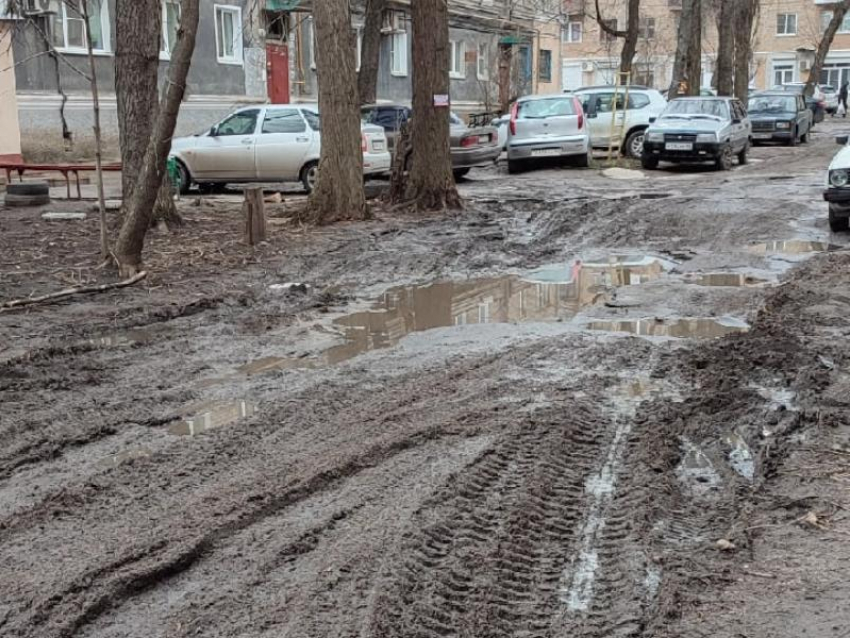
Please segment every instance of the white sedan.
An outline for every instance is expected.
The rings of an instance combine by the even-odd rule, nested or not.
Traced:
[[[301,182],[308,193],[313,191],[317,178],[320,153],[320,119],[317,104],[298,104],[294,105],[268,105],[244,108],[236,111],[205,133],[197,136],[177,138],[172,141],[171,155],[177,162],[181,176],[181,192],[186,193],[194,183],[204,190],[211,190],[229,183]],[[384,129],[378,126],[363,124],[361,129],[365,176],[388,173],[392,165]]]

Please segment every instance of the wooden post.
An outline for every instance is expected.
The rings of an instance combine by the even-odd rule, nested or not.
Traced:
[[[245,238],[247,244],[253,246],[265,240],[266,236],[266,219],[264,205],[263,188],[258,186],[252,187],[245,188],[245,200],[243,204],[243,210],[245,217]]]

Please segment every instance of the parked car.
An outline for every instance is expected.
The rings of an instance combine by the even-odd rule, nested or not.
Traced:
[[[193,183],[206,190],[229,183],[272,182],[301,182],[308,193],[313,191],[317,177],[320,153],[320,117],[317,105],[302,104],[281,106],[274,105],[244,108],[236,111],[206,132],[196,136],[173,139],[170,154],[177,162],[180,171],[181,189],[186,194]],[[384,130],[378,126],[364,125],[361,129],[365,176],[387,173],[392,165]]]
[[[521,170],[528,164],[529,160],[541,158],[560,158],[571,161],[578,167],[588,167],[591,155],[591,138],[582,105],[577,96],[572,94],[546,96],[530,96],[521,98],[512,106],[507,147],[509,173],[515,173]]]
[[[668,103],[657,90],[634,86],[628,87],[628,98],[626,94],[626,87],[605,86],[580,89],[575,93],[582,104],[587,120],[593,147],[607,149],[611,147],[613,134],[613,146],[624,155],[635,158],[641,158],[645,130],[649,125],[650,119],[659,116]]]
[[[510,118],[510,114],[506,114],[494,119],[491,121],[490,125],[497,129],[498,133],[498,140],[497,144],[502,151],[502,152],[506,151],[509,131]]]
[[[842,148],[834,157],[828,168],[824,198],[828,203],[828,217],[830,228],[833,232],[842,232],[850,229],[850,145],[848,145],[848,134],[836,136],[836,141]]]
[[[749,98],[748,112],[753,132],[752,136],[754,145],[764,141],[781,141],[790,146],[796,146],[798,142],[807,143],[813,123],[813,114],[806,104],[803,95],[772,91],[757,93]]]
[[[660,161],[679,163],[714,162],[717,168],[723,170],[730,169],[736,156],[740,164],[746,164],[751,140],[752,129],[746,110],[738,99],[726,97],[690,97],[676,99],[670,102],[659,118],[652,123],[646,132],[642,160],[642,167],[649,170],[657,168]]]
[[[489,126],[469,128],[456,114],[449,112],[451,153],[453,170],[456,179],[468,174],[472,168],[489,166],[497,161],[502,150],[498,145],[498,129]],[[401,105],[372,105],[361,107],[361,118],[364,123],[377,125],[383,128],[387,137],[390,151],[394,157],[399,134],[402,124],[409,121],[413,114],[411,108]]]
[[[833,115],[837,112],[839,104],[838,91],[835,87],[828,85],[823,85],[820,87],[824,94],[825,109],[828,114]]]
[[[812,96],[805,96],[805,83],[790,83],[776,86],[773,90],[784,91],[804,95],[805,99],[807,105],[812,111],[814,124],[820,123],[824,120],[827,105],[824,93],[819,85],[814,85]]]

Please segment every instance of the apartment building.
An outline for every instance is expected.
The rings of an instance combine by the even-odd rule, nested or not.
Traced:
[[[751,71],[751,87],[763,89],[782,83],[806,81],[814,59],[814,54],[826,25],[831,17],[830,0],[762,0],[755,30],[755,43]],[[565,0],[561,48],[563,89],[573,89],[583,85],[612,83],[616,79],[622,40],[610,37],[599,28],[596,17],[594,0]],[[681,0],[641,0],[641,28],[635,61],[632,82],[664,89],[670,85],[678,22],[681,9]],[[833,85],[850,80],[850,16],[835,38],[820,80]],[[703,18],[703,71],[701,81],[703,86],[712,86],[717,50],[716,14],[707,6]],[[603,19],[616,28],[625,29],[627,0],[600,0],[600,8]]]

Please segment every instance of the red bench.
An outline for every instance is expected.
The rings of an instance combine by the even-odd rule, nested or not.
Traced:
[[[80,183],[79,172],[95,172],[97,167],[93,164],[38,164],[16,163],[0,163],[0,169],[5,170],[7,183],[11,183],[13,171],[17,173],[20,181],[23,181],[23,175],[28,171],[37,171],[44,172],[51,171],[61,173],[65,179],[66,183],[68,199],[71,199],[71,185],[70,176],[74,174],[76,181],[77,199],[82,199],[80,187]],[[101,167],[103,171],[120,172],[122,168],[121,164],[105,164]]]

